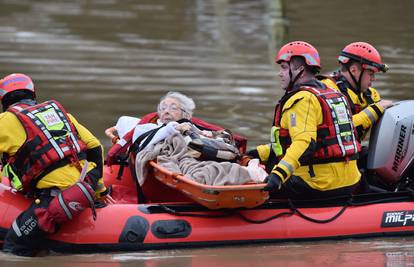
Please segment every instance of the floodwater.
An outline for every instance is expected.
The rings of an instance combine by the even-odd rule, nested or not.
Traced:
[[[377,46],[390,68],[389,73],[377,75],[375,85],[383,97],[394,100],[414,99],[414,24],[412,19],[413,1],[364,0],[297,1],[262,0],[77,0],[70,1],[35,0],[0,0],[0,76],[15,72],[27,73],[34,78],[40,100],[54,98],[60,100],[69,112],[99,137],[107,149],[110,141],[104,138],[104,129],[114,124],[120,115],[141,116],[154,110],[160,97],[170,90],[180,91],[194,98],[197,105],[196,116],[231,129],[248,137],[250,146],[256,145],[267,139],[275,102],[284,93],[278,87],[277,68],[273,62],[275,51],[283,43],[293,40],[305,40],[316,46],[321,55],[324,72],[328,73],[337,67],[336,55],[348,43],[354,41],[367,41]],[[258,266],[351,266],[414,266],[414,238],[396,238],[293,243],[281,244],[109,254],[79,255],[51,255],[43,258],[29,259],[0,254],[0,266],[55,266],[58,260],[61,266],[169,266]]]
[[[10,267],[15,266],[24,267],[45,266],[56,266],[57,261],[60,267],[141,267],[159,267],[163,266],[180,267],[208,267],[215,266],[238,267],[275,266],[305,267],[310,266],[336,266],[340,267],[357,266],[371,267],[384,266],[390,267],[409,266],[414,266],[414,238],[402,238],[395,238],[363,240],[354,240],[292,243],[268,245],[220,247],[197,249],[166,250],[129,253],[62,255],[52,255],[44,257],[29,258],[0,254],[0,266]]]

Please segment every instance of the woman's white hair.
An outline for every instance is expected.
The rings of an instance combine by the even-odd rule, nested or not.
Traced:
[[[196,107],[195,103],[192,98],[189,97],[181,93],[173,91],[170,91],[160,99],[157,110],[159,111],[159,108],[162,101],[168,98],[172,98],[178,101],[182,107],[182,108],[186,114],[185,118],[190,120]],[[188,118],[186,117],[189,116]]]

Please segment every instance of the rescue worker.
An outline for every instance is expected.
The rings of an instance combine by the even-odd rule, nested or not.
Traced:
[[[74,218],[87,208],[94,208],[94,198],[100,198],[107,203],[113,202],[101,179],[103,174],[103,151],[100,142],[83,126],[71,115],[67,113],[59,102],[52,100],[37,104],[33,81],[28,75],[16,73],[6,76],[0,82],[0,98],[4,112],[0,114],[0,151],[3,155],[3,175],[9,178],[11,186],[20,193],[34,200],[32,205],[20,214],[12,224],[6,235],[3,250],[20,256],[35,256],[38,251],[45,249],[44,245],[48,234],[56,233],[60,225]],[[83,167],[86,175],[84,180],[80,180]]]
[[[392,101],[388,100],[381,100],[380,95],[375,88],[371,87],[372,83],[375,79],[376,73],[381,72],[385,73],[388,69],[387,65],[383,64],[380,54],[375,47],[368,43],[364,42],[353,42],[344,47],[338,58],[340,66],[340,70],[327,77],[323,76],[319,77],[324,83],[341,91],[347,98],[349,102],[353,116],[353,122],[358,134],[358,141],[362,144],[369,131],[382,115],[385,109],[393,105]],[[361,190],[365,192],[382,192],[382,188],[387,188],[381,181],[370,175],[364,177],[361,181]],[[358,166],[362,172],[365,172],[367,166],[368,152],[368,146],[363,146],[359,154]]]
[[[380,95],[375,88],[371,87],[373,81],[375,81],[375,74],[381,71],[385,73],[389,68],[382,62],[381,56],[374,46],[365,42],[354,42],[347,45],[341,52],[338,58],[340,69],[338,72],[334,72],[330,77],[321,76],[324,83],[328,86],[340,90],[347,98],[349,102],[353,116],[353,121],[358,133],[358,139],[361,143],[370,129],[381,116],[386,108],[392,106],[392,101],[388,100],[381,100]]]
[[[317,80],[315,76],[320,71],[320,60],[318,52],[312,45],[302,41],[295,41],[287,44],[281,48],[276,57],[276,63],[280,64],[279,76],[281,85],[285,92],[276,107],[274,122],[271,134],[271,144],[259,146],[248,154],[260,158],[270,172],[264,190],[275,192],[279,195],[294,199],[300,199],[321,198],[351,194],[361,175],[357,167],[356,159],[360,146],[356,138],[349,107],[345,97],[340,93]]]

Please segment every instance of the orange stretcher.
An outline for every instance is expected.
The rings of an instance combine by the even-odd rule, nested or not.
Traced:
[[[237,208],[252,208],[263,204],[269,197],[268,192],[264,191],[265,183],[251,183],[240,185],[212,186],[198,183],[185,177],[184,175],[172,172],[160,166],[154,161],[150,161],[149,165],[153,170],[154,177],[162,183],[185,194],[189,198],[210,209]]]

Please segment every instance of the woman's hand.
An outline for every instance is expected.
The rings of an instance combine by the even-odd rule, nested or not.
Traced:
[[[191,123],[187,122],[182,123],[178,124],[175,126],[176,130],[181,131],[179,132],[183,133],[192,129],[192,127]]]
[[[107,137],[111,139],[112,143],[115,144],[119,139],[119,137],[116,129],[114,125],[113,127],[111,127],[105,130],[105,134]]]

